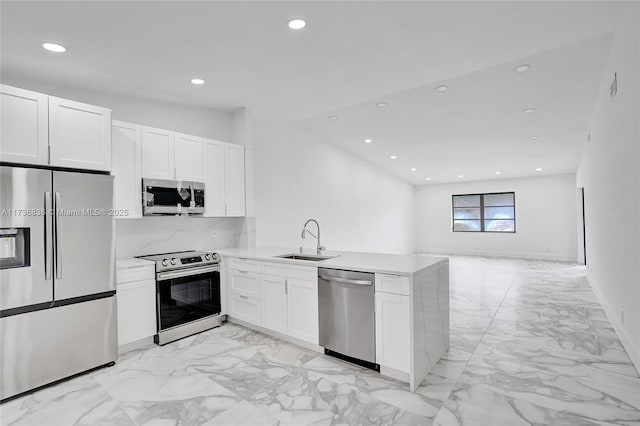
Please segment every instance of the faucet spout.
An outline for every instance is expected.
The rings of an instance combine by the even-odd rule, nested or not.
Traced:
[[[321,245],[320,238],[320,228],[319,224],[317,220],[311,218],[306,221],[303,227],[302,233],[301,236],[304,240],[305,236],[306,231],[307,232],[317,239],[317,254],[320,255],[321,251],[325,249],[326,248]],[[317,236],[312,233],[306,229],[308,224],[311,222],[315,222],[317,229]]]

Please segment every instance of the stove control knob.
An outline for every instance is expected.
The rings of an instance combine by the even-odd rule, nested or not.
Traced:
[[[166,266],[168,265],[168,261],[167,259],[163,259],[161,263],[162,263],[162,266]]]
[[[205,254],[205,260],[209,261],[211,258],[210,254]]]
[[[212,260],[216,261],[217,259],[218,261],[218,257],[216,253],[212,253],[211,256]]]
[[[177,260],[174,258],[172,258],[170,262],[171,264],[172,265],[176,265]]]

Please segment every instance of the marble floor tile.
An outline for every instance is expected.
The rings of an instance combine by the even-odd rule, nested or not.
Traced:
[[[0,423],[4,425],[252,425],[468,425],[472,426],[561,425],[640,425],[640,378],[586,280],[583,267],[555,262],[458,256],[450,257],[451,322],[451,346],[414,393],[405,384],[351,364],[230,323],[161,347],[154,345],[121,355],[114,365],[0,405]]]

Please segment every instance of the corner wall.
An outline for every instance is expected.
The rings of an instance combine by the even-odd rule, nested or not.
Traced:
[[[322,243],[328,249],[353,251],[399,253],[405,254],[414,252],[414,187],[345,151],[327,142],[324,138],[297,124],[293,123],[254,117],[253,136],[254,150],[254,171],[256,222],[256,241],[258,246],[274,246],[295,249],[301,245],[310,250],[315,249],[315,239],[310,236],[301,240],[301,231],[306,219],[316,218],[321,225]],[[314,225],[310,225],[312,232],[316,233]]]
[[[422,185],[416,189],[416,214],[417,252],[439,254],[483,255],[505,257],[544,259],[576,262],[577,256],[575,174],[558,175],[461,183]],[[452,194],[515,192],[516,210],[516,233],[472,233],[452,232]]]
[[[586,240],[586,254],[589,280],[605,309],[610,320],[636,367],[640,372],[640,175],[640,69],[639,65],[640,49],[639,19],[640,5],[633,1],[616,32],[595,106],[590,121],[590,140],[585,144],[577,175],[577,185],[585,188]],[[618,78],[618,90],[614,100],[610,98],[610,85],[615,72]]]

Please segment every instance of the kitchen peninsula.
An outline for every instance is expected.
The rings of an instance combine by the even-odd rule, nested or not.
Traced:
[[[293,342],[318,351],[324,351],[319,341],[318,326],[322,311],[319,307],[318,286],[325,283],[318,279],[318,268],[374,274],[375,278],[375,322],[375,362],[380,366],[380,373],[409,383],[411,390],[415,390],[449,346],[449,258],[424,256],[332,251],[323,251],[321,260],[312,254],[284,248],[234,248],[217,250],[222,257],[222,285],[223,313],[227,314],[228,320]],[[312,260],[301,260],[292,257],[302,257]]]

